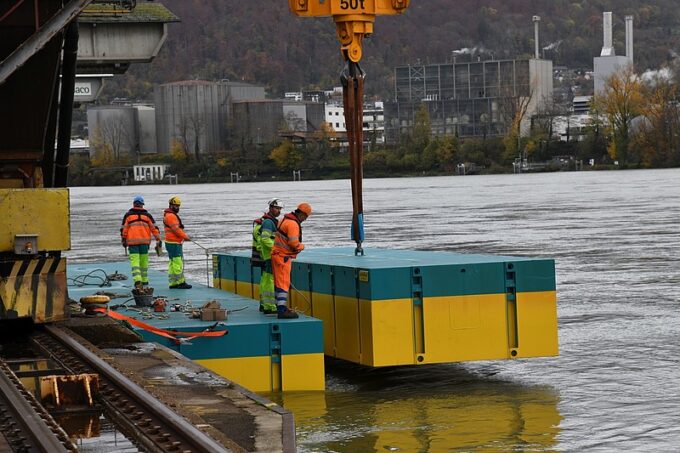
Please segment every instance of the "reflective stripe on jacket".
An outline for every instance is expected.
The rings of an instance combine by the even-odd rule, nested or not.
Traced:
[[[190,237],[184,232],[184,226],[177,213],[175,213],[172,209],[168,208],[164,210],[164,217],[163,221],[164,225],[165,239],[166,242],[181,244]]]
[[[149,245],[151,241],[152,235],[158,242],[160,239],[160,232],[152,216],[143,208],[134,207],[125,214],[122,222],[121,233],[121,237],[129,246],[140,245]]]
[[[262,217],[253,221],[253,238],[252,245],[251,264],[256,265],[262,265],[265,260],[269,260],[271,257],[271,252],[274,245],[274,238],[278,223],[277,219],[266,212]]]
[[[276,235],[273,251],[273,253],[276,253],[295,256],[304,249],[304,245],[302,242],[302,231],[301,222],[293,212],[285,215],[279,224]]]

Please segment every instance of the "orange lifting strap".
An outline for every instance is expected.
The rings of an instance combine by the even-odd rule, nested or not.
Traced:
[[[125,321],[134,326],[138,327],[155,334],[170,339],[174,344],[179,345],[197,337],[221,337],[227,334],[228,330],[223,330],[217,331],[213,330],[219,323],[215,323],[202,332],[183,332],[172,330],[161,329],[148,324],[131,317],[126,316],[111,310],[101,308],[92,310],[98,312],[105,314],[114,319],[121,321]]]

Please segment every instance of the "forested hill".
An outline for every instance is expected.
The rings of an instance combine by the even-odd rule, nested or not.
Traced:
[[[487,52],[482,58],[507,58],[531,54],[533,50],[532,15],[541,15],[541,47],[552,47],[545,54],[557,64],[585,68],[592,68],[592,58],[599,53],[602,43],[602,11],[614,11],[614,37],[618,54],[624,54],[624,15],[635,16],[635,57],[640,69],[655,68],[672,59],[680,50],[680,0],[412,0],[410,8],[403,16],[378,18],[374,35],[365,43],[362,64],[368,75],[366,92],[388,96],[392,93],[393,66],[418,62],[450,62],[454,50],[466,48],[484,48]],[[162,0],[165,5],[181,18],[181,23],[169,25],[169,38],[159,57],[151,65],[136,65],[126,76],[116,78],[107,89],[107,97],[118,96],[140,99],[149,97],[153,83],[190,79],[220,79],[241,80],[266,86],[270,95],[280,95],[285,91],[336,86],[342,63],[333,22],[330,18],[298,18],[288,11],[288,2],[284,0]]]

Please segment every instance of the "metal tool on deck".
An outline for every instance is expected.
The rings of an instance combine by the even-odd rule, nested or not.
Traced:
[[[358,64],[362,56],[362,39],[373,33],[373,25],[377,15],[392,15],[404,13],[411,0],[289,0],[290,10],[298,16],[313,17],[332,16],[336,24],[336,30],[345,64],[341,77],[343,88],[343,100],[350,159],[350,172],[352,192],[353,212],[351,231],[351,239],[356,242],[355,255],[364,255],[362,244],[364,240],[362,188],[363,172],[363,87],[365,74]]]

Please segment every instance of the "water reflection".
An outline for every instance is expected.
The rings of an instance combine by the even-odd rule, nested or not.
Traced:
[[[561,418],[558,408],[559,397],[553,388],[546,386],[524,386],[471,372],[458,365],[435,365],[419,367],[398,367],[382,369],[372,369],[334,361],[328,363],[328,388],[326,392],[301,392],[270,396],[295,414],[300,451],[313,452],[369,452],[389,451],[412,452],[441,452],[455,450],[552,450],[556,448]]]

